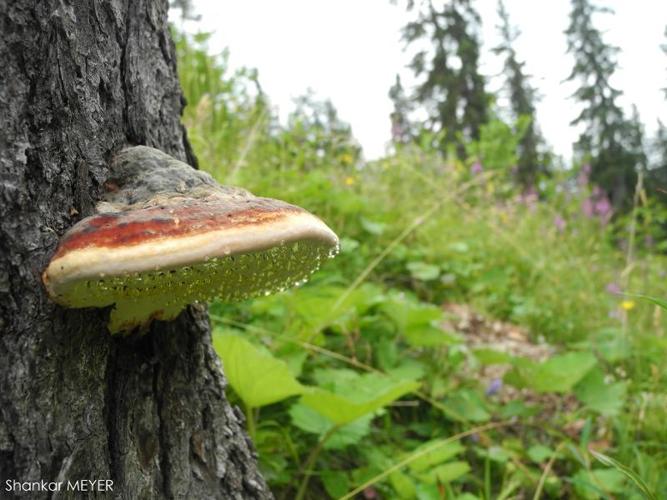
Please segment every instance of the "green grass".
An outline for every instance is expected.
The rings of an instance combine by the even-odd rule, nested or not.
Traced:
[[[179,71],[188,102],[184,119],[201,166],[221,182],[240,185],[259,195],[279,198],[305,207],[325,220],[342,238],[342,254],[324,266],[305,287],[243,303],[210,305],[217,347],[226,366],[232,366],[230,398],[244,406],[265,477],[278,498],[349,498],[352,493],[375,490],[385,498],[603,498],[642,498],[642,494],[667,495],[667,365],[666,310],[641,298],[610,293],[610,289],[662,298],[667,297],[666,258],[643,247],[643,237],[651,232],[644,203],[639,199],[636,215],[619,218],[612,228],[582,215],[580,205],[587,193],[558,178],[545,180],[543,200],[523,202],[507,179],[513,158],[497,161],[481,175],[470,176],[471,159],[446,159],[426,148],[405,148],[376,162],[362,163],[350,134],[340,127],[323,127],[304,116],[295,116],[288,126],[278,124],[265,98],[256,96],[254,73],[228,74],[225,59],[206,55],[203,36],[197,43],[179,38]],[[492,320],[502,320],[525,328],[535,342],[545,341],[559,352],[543,363],[515,356],[472,352],[460,332],[444,331],[445,303],[467,304]],[[516,387],[516,398],[506,402],[486,393],[487,388],[476,375],[484,364],[502,361],[511,367],[503,385]],[[279,373],[260,387],[248,383],[258,377],[248,367]],[[526,394],[551,397],[557,408],[546,411],[543,400]],[[251,343],[240,349],[230,347],[239,335]]]

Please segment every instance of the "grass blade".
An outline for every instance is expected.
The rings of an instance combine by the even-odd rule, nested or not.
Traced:
[[[657,497],[650,489],[638,474],[631,469],[612,458],[608,456],[593,450],[589,450],[592,455],[600,462],[604,465],[614,468],[626,476],[634,483],[644,496],[646,498],[650,500],[657,500]]]

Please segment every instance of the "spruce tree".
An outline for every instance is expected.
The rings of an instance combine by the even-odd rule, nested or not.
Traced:
[[[667,202],[667,127],[659,119],[658,124],[658,130],[655,138],[653,142],[653,159],[651,167],[648,173],[648,178],[647,182],[649,190],[652,194],[658,194],[660,199]]]
[[[647,184],[648,192],[664,203],[667,203],[667,126],[660,120],[658,120],[658,128],[657,133],[652,143],[650,168],[647,173]],[[663,51],[667,56],[667,42],[661,46]],[[663,90],[667,99],[667,86]],[[667,26],[665,29],[665,37],[667,37]]]
[[[195,14],[195,10],[192,4],[192,0],[170,0],[169,4],[170,8],[175,8],[180,10],[180,16],[183,21],[189,20],[193,20],[197,21],[201,19],[201,16]]]
[[[494,53],[504,56],[504,74],[506,78],[506,89],[509,95],[512,117],[517,125],[522,120],[528,120],[525,130],[520,140],[518,148],[517,180],[525,189],[534,186],[540,173],[545,171],[544,163],[546,159],[539,151],[540,144],[544,142],[539,134],[535,119],[535,90],[530,86],[527,75],[523,72],[525,63],[519,60],[513,45],[520,32],[511,26],[508,13],[502,0],[498,2],[498,12],[501,22],[498,28],[501,39],[501,43],[493,49]]]
[[[572,96],[585,106],[578,116],[572,121],[572,125],[584,125],[584,129],[575,145],[575,150],[582,159],[589,159],[592,168],[591,179],[610,195],[614,207],[618,209],[626,208],[631,203],[633,190],[636,182],[639,157],[636,150],[636,129],[637,123],[633,120],[626,120],[622,109],[616,102],[622,92],[612,86],[610,80],[617,67],[616,56],[619,49],[604,42],[600,31],[594,27],[593,17],[596,12],[611,12],[593,5],[590,0],[572,0],[572,9],[570,15],[570,25],[566,31],[568,48],[568,53],[573,55],[575,62],[573,69],[567,80],[580,82],[580,86]]]
[[[470,0],[451,0],[437,8],[432,1],[422,2],[415,10],[415,1],[408,2],[408,11],[417,10],[417,18],[404,27],[403,38],[409,45],[427,41],[433,48],[429,51],[420,51],[414,57],[410,65],[416,76],[421,79],[416,90],[415,101],[424,108],[428,116],[423,126],[424,130],[438,134],[439,139],[435,146],[444,152],[453,145],[461,156],[465,153],[464,143],[479,138],[480,128],[488,119],[489,97],[485,90],[485,80],[478,70],[480,46],[478,36],[481,20]]]
[[[633,103],[631,116],[625,123],[625,130],[624,143],[626,156],[630,164],[634,165],[634,173],[640,172],[645,173],[648,165],[648,157],[646,152],[645,135],[644,127],[641,121],[637,107]]]
[[[390,89],[388,94],[393,104],[393,110],[390,115],[391,125],[391,132],[392,142],[396,145],[410,143],[414,138],[413,127],[409,117],[412,110],[412,104],[406,94],[399,75],[397,73],[394,85]]]
[[[339,118],[337,109],[330,100],[319,100],[310,88],[305,94],[295,99],[295,110],[289,115],[287,129],[282,132],[288,141],[292,140],[301,145],[293,151],[295,164],[300,166],[306,170],[311,170],[325,166],[335,157],[347,166],[355,165],[361,156],[361,148],[353,135],[351,126]]]

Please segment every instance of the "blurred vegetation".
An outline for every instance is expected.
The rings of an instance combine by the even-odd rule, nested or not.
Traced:
[[[599,8],[589,0],[572,0],[570,23],[566,31],[568,47],[568,52],[574,56],[575,63],[568,80],[579,83],[579,87],[574,94],[574,98],[585,106],[572,124],[583,124],[585,128],[575,146],[580,156],[590,162],[592,179],[607,192],[614,207],[628,209],[637,181],[637,174],[646,167],[646,157],[643,147],[643,132],[636,111],[629,120],[617,100],[623,93],[610,83],[617,68],[616,55],[619,49],[604,42],[602,32],[595,27],[593,16],[598,13],[609,13],[608,9]]]
[[[287,123],[280,123],[253,70],[230,71],[226,54],[209,55],[206,34],[189,37],[176,33],[180,77],[188,104],[183,118],[201,167],[222,183],[240,185],[259,195],[279,198],[304,207],[324,219],[341,237],[342,251],[301,288],[237,304],[211,304],[215,347],[231,385],[230,397],[244,409],[265,477],[277,498],[399,498],[403,499],[580,498],[664,498],[667,494],[667,320],[658,304],[627,293],[667,297],[664,227],[667,211],[639,186],[628,212],[612,217],[606,194],[591,181],[591,168],[585,163],[545,175],[540,170],[530,173],[535,182],[531,191],[514,174],[529,120],[519,113],[511,124],[501,120],[493,106],[473,137],[461,141],[460,153],[442,152],[440,130],[421,130],[413,136],[395,135],[394,151],[378,161],[364,162],[350,127],[339,119],[332,104],[309,94],[299,100]],[[464,304],[494,324],[501,320],[524,330],[533,345],[549,347],[548,360],[507,353],[499,346],[474,347],[460,328],[451,306]],[[478,374],[492,366],[505,366],[504,376],[488,382]]]

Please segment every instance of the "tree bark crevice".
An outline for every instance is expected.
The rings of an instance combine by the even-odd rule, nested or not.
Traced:
[[[166,496],[172,497],[172,490],[169,479],[169,474],[166,472],[170,470],[169,462],[169,451],[167,447],[167,437],[165,433],[165,424],[163,414],[164,406],[159,385],[160,381],[161,367],[158,361],[153,367],[153,394],[156,404],[157,426],[157,445],[159,453],[159,462],[162,473],[162,486]]]
[[[122,484],[123,480],[122,475],[122,469],[120,466],[120,452],[118,439],[117,418],[118,418],[117,411],[118,406],[116,393],[117,389],[116,368],[116,363],[117,351],[114,344],[112,344],[107,358],[106,373],[106,392],[104,413],[106,422],[107,442],[109,458],[109,479],[118,484]]]

